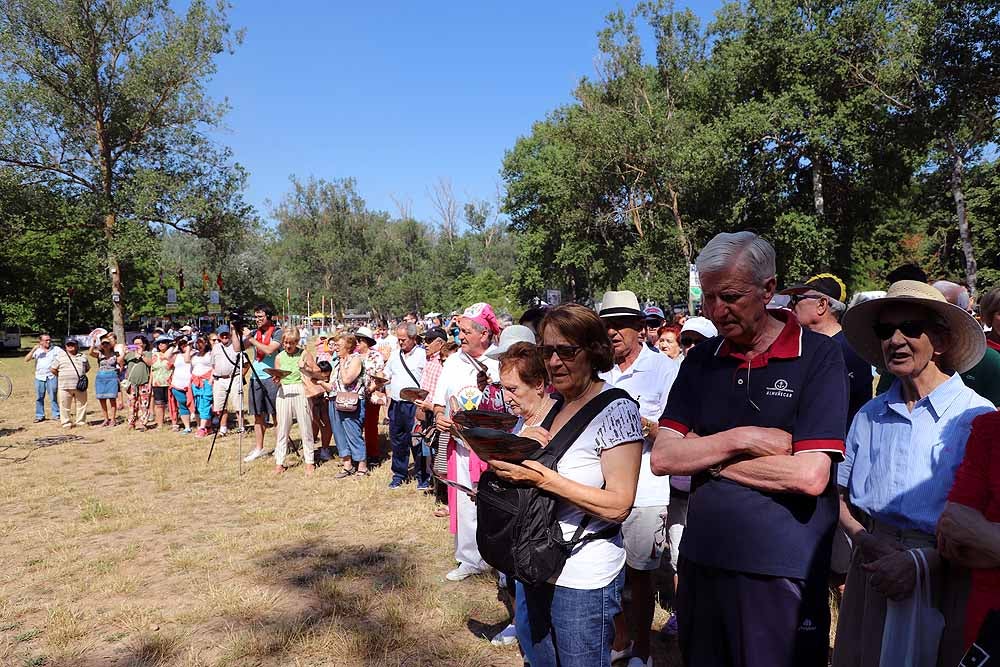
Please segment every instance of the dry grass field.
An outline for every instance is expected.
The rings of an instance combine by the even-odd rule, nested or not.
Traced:
[[[480,576],[458,583],[445,582],[444,575],[454,564],[447,520],[433,517],[433,499],[410,487],[389,492],[387,464],[366,479],[333,480],[337,465],[329,464],[307,479],[298,463],[280,478],[273,475],[271,459],[260,459],[239,476],[237,437],[219,438],[211,462],[206,464],[209,442],[159,429],[139,433],[93,427],[64,430],[54,421],[33,425],[32,365],[12,357],[0,359],[0,372],[13,377],[14,393],[0,408],[0,666],[207,666],[522,665],[517,647],[495,648],[485,639],[504,626],[507,618],[492,577]],[[678,665],[674,645],[654,639],[657,665]],[[77,440],[41,447],[37,437],[73,435]],[[91,398],[88,421],[96,425],[101,419],[98,402]],[[666,620],[664,612],[658,611],[656,627]]]

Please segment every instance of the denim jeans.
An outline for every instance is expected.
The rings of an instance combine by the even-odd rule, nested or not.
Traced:
[[[412,403],[394,400],[389,407],[389,431],[392,454],[391,468],[394,480],[406,481],[409,476],[409,457],[412,450],[414,460],[415,476],[418,482],[429,482],[429,475],[425,469],[425,459],[420,442],[413,439],[412,435],[415,418],[416,406]]]
[[[536,664],[533,658],[531,648],[531,639],[529,615],[525,593],[525,588],[523,583],[515,579],[514,581],[515,591],[515,615],[514,619],[516,634],[517,638],[525,659],[525,662],[531,665]]]
[[[363,427],[365,412],[364,400],[360,401],[356,412],[348,413],[338,411],[335,406],[335,401],[331,400],[328,404],[330,419],[333,433],[334,443],[341,458],[350,458],[354,464],[366,461],[366,450],[363,432]]]
[[[624,580],[624,569],[604,588],[585,590],[568,588],[546,583],[534,586],[524,585],[530,631],[531,667],[610,667],[610,653],[614,635],[614,618],[622,609],[621,596]]]
[[[36,397],[36,402],[35,415],[36,419],[45,419],[45,414],[44,399],[47,394],[51,405],[52,415],[52,419],[60,419],[60,413],[56,395],[58,380],[54,376],[45,380],[41,380],[35,379]]]

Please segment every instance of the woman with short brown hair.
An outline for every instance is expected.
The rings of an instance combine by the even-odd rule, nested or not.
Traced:
[[[625,553],[618,525],[626,519],[634,501],[642,450],[642,429],[638,405],[623,392],[600,380],[599,373],[613,368],[612,346],[604,323],[594,311],[577,304],[566,304],[549,311],[540,325],[540,358],[554,388],[562,396],[550,428],[525,427],[520,434],[547,444],[580,413],[586,418],[586,406],[605,392],[617,392],[592,406],[593,416],[558,461],[554,470],[529,459],[520,464],[489,461],[498,476],[508,482],[536,486],[557,498],[557,529],[565,540],[572,541],[579,528],[586,541],[576,544],[554,581],[524,586],[530,629],[531,664],[538,667],[562,664],[608,664],[614,632],[613,619],[621,610],[621,593],[624,577]]]

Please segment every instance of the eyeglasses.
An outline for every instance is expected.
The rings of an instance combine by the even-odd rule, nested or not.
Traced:
[[[554,352],[561,361],[569,361],[573,360],[583,347],[576,345],[539,345],[538,350],[542,360],[549,360]]]
[[[795,308],[801,301],[809,299],[821,299],[826,298],[820,295],[800,294],[796,295],[792,295],[789,300],[789,304],[791,308]]]
[[[930,323],[924,320],[908,320],[898,323],[888,323],[880,322],[873,325],[873,330],[877,338],[882,341],[890,339],[898,329],[906,338],[916,339],[926,332],[930,325]]]
[[[686,347],[690,347],[695,345],[700,341],[694,338],[686,337],[682,337],[679,342],[680,342],[681,346]]]
[[[663,325],[663,321],[658,321],[646,320],[646,328],[650,330],[655,330],[659,328]]]

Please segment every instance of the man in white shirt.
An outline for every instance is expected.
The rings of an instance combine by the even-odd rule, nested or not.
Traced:
[[[452,426],[451,416],[454,412],[476,409],[498,410],[495,404],[485,405],[485,401],[491,401],[490,394],[484,400],[484,392],[480,387],[481,374],[485,374],[490,382],[499,380],[499,362],[487,356],[500,329],[490,304],[477,303],[467,309],[459,321],[461,350],[452,354],[444,364],[433,399],[437,427],[446,433]],[[464,493],[449,490],[449,499],[454,498],[454,510],[451,514],[451,528],[456,536],[455,559],[459,565],[445,576],[449,581],[459,581],[488,568],[479,552],[476,540],[477,517],[475,503]],[[448,478],[468,487],[478,482],[482,463],[462,442],[452,439],[454,447],[448,462]]]
[[[415,417],[416,404],[401,399],[400,391],[405,388],[419,388],[422,375],[427,362],[425,349],[416,345],[417,327],[412,323],[403,323],[396,328],[396,336],[399,347],[391,353],[383,372],[390,380],[387,389],[391,402],[388,410],[390,439],[392,451],[391,469],[394,474],[388,488],[397,489],[409,480],[409,456],[412,448],[418,490],[430,489],[429,474],[426,470],[421,445],[414,447],[412,435]]]
[[[650,628],[654,613],[652,571],[659,567],[660,556],[666,540],[666,512],[669,500],[670,488],[667,479],[654,476],[650,467],[650,453],[658,421],[666,405],[669,392],[677,373],[677,365],[664,355],[647,347],[645,316],[634,293],[629,290],[605,293],[599,316],[605,321],[614,352],[615,365],[610,371],[601,374],[601,379],[628,392],[638,403],[646,436],[634,504],[628,519],[621,525],[626,553],[626,575],[632,591],[631,600],[616,620],[616,635],[611,658],[616,661],[629,654],[627,642],[626,614],[635,620],[635,636],[628,667],[650,667]]]
[[[54,359],[59,348],[52,345],[51,335],[43,332],[39,337],[39,342],[27,354],[24,358],[25,362],[35,361],[35,378],[36,398],[35,423],[45,421],[45,396],[48,394],[52,412],[52,418],[56,420],[60,419],[59,405],[56,397],[57,385],[57,380],[51,371]]]

